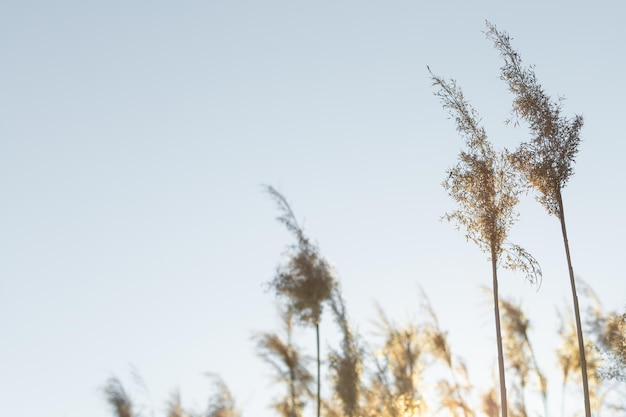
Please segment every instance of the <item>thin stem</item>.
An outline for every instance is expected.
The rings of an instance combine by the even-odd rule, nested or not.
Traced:
[[[501,417],[507,417],[508,413],[504,363],[500,320],[498,286],[496,248],[492,244],[491,251],[493,283],[494,309],[496,333],[498,356],[499,375],[500,383],[500,394],[501,408],[502,412]]]
[[[289,379],[290,391],[291,408],[290,415],[292,417],[297,417],[296,414],[296,398],[295,375],[295,370],[293,367],[289,367],[290,381]]]
[[[584,346],[583,333],[581,323],[579,307],[575,281],[568,242],[563,204],[560,188],[557,195],[557,200],[559,208],[559,218],[561,225],[562,232],[568,267],[570,281],[572,293],[578,341],[579,353],[583,387],[585,410],[586,417],[591,417],[590,397],[589,392],[586,361]]]
[[[320,372],[321,368],[320,355],[320,343],[319,326],[319,322],[316,322],[315,325],[316,330],[317,348],[317,417],[320,417],[321,409],[321,387]]]

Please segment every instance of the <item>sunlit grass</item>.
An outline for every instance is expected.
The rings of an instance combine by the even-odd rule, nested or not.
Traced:
[[[567,234],[563,197],[562,193],[574,172],[573,165],[579,150],[580,134],[583,124],[583,117],[577,114],[570,118],[562,114],[563,97],[552,99],[537,79],[534,66],[524,66],[519,53],[512,47],[510,36],[505,32],[497,30],[496,26],[487,21],[487,37],[492,40],[504,61],[501,71],[501,76],[514,96],[512,108],[512,114],[516,123],[521,120],[527,124],[531,135],[531,140],[521,143],[510,156],[510,161],[526,180],[538,193],[537,198],[549,214],[557,217],[560,222],[571,288],[579,358],[584,396],[585,416],[591,417],[591,394],[588,381],[585,346],[576,284]]]
[[[418,302],[417,316],[402,323],[395,322],[377,307],[377,332],[367,338],[351,329],[349,333],[358,342],[346,353],[341,346],[346,341],[339,338],[337,346],[331,346],[325,361],[324,373],[331,381],[327,395],[322,398],[321,416],[326,417],[500,417],[497,382],[485,391],[475,388],[462,359],[456,355],[446,330],[442,328],[432,305],[423,292]],[[554,346],[555,356],[538,358],[534,354],[531,323],[520,305],[509,299],[501,299],[501,310],[510,399],[509,415],[515,417],[549,416],[545,402],[549,396],[554,400],[559,398],[566,417],[577,413],[568,388],[581,388],[575,327],[571,317],[561,312],[562,323],[559,332],[559,344]],[[604,417],[618,417],[626,415],[626,385],[601,373],[606,364],[602,352],[607,343],[616,343],[615,352],[624,356],[624,313],[604,312],[590,289],[584,286],[588,343],[587,347],[589,380],[592,391],[591,404],[593,412]],[[315,396],[309,386],[313,379],[306,356],[292,338],[290,315],[281,315],[283,334],[259,333],[254,338],[260,358],[274,369],[274,379],[266,381],[285,389],[283,396],[268,401],[268,408],[272,409],[277,417],[306,417],[304,402],[314,400]],[[211,388],[208,405],[202,412],[185,407],[178,392],[174,393],[166,403],[166,417],[238,417],[254,414],[254,410],[240,410],[231,391],[219,377],[210,374]],[[102,390],[114,417],[138,417],[156,414],[142,406],[138,408],[118,378],[110,378]],[[564,387],[561,393],[549,393],[548,377],[540,370],[540,362],[560,363],[560,377]],[[335,307],[346,317],[345,303]],[[541,413],[533,406],[543,402],[545,410]],[[342,358],[350,358],[342,366]]]
[[[278,206],[278,220],[294,237],[268,286],[281,302],[282,333],[260,332],[253,337],[258,357],[274,370],[272,384],[283,388],[281,396],[268,400],[268,406],[278,417],[305,417],[306,404],[317,401],[316,416],[338,417],[542,417],[542,413],[530,409],[529,404],[543,402],[543,417],[549,417],[548,393],[550,385],[538,359],[558,364],[562,384],[561,417],[580,414],[567,395],[566,388],[582,389],[586,415],[626,416],[626,313],[604,312],[598,299],[589,287],[582,286],[588,307],[582,320],[569,252],[561,191],[573,173],[573,164],[578,148],[582,117],[565,118],[561,113],[561,100],[551,100],[537,81],[533,67],[524,67],[507,34],[488,24],[488,34],[505,60],[502,76],[515,96],[513,103],[513,122],[523,121],[529,125],[532,140],[521,144],[515,152],[496,150],[491,143],[477,113],[471,106],[456,83],[431,74],[438,96],[455,123],[464,144],[456,163],[447,173],[444,188],[458,204],[457,209],[444,215],[490,258],[492,283],[488,294],[493,297],[498,375],[493,385],[479,390],[473,384],[464,359],[458,356],[425,293],[420,294],[418,315],[400,324],[388,316],[381,306],[376,306],[377,332],[369,337],[359,333],[353,319],[349,320],[348,309],[334,270],[298,222],[286,198],[270,185],[264,188]],[[574,303],[574,319],[567,313],[560,312],[559,343],[552,358],[537,358],[531,336],[532,324],[518,302],[498,296],[498,269],[502,267],[522,271],[531,283],[540,284],[542,275],[538,262],[522,247],[512,244],[506,237],[517,219],[515,207],[529,184],[538,191],[538,199],[550,214],[558,217],[561,224]],[[241,417],[243,413],[230,390],[218,375],[209,374],[212,388],[206,408],[200,411],[186,408],[178,391],[165,404],[166,417]],[[135,404],[119,379],[112,377],[101,390],[114,417],[145,417],[156,413]],[[294,323],[314,327],[316,332],[316,378],[307,356],[293,338]],[[323,359],[320,348],[320,328],[323,312],[331,311],[339,337],[334,345],[328,346]],[[323,394],[320,385],[324,378],[330,382]],[[583,345],[583,322],[588,343]],[[492,369],[480,369],[482,374],[491,374]],[[258,410],[246,410],[251,417]]]

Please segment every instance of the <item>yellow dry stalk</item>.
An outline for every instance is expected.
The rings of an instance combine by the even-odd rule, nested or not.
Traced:
[[[273,187],[267,185],[266,190],[276,202],[280,211],[280,216],[276,219],[285,225],[288,230],[293,234],[296,239],[297,243],[289,247],[287,262],[279,267],[276,275],[270,285],[279,296],[286,298],[297,320],[308,325],[318,325],[320,321],[323,307],[323,303],[331,299],[335,283],[330,265],[321,255],[317,246],[312,243],[299,225],[291,208],[286,199]]]
[[[514,97],[512,110],[513,120],[516,125],[523,121],[527,123],[532,136],[531,142],[522,143],[511,156],[511,161],[519,171],[523,173],[530,184],[539,191],[538,200],[550,214],[560,216],[560,206],[561,192],[573,174],[573,166],[580,142],[580,131],[583,125],[583,117],[579,115],[569,118],[562,114],[562,106],[563,98],[551,99],[538,81],[533,66],[524,67],[519,54],[511,45],[511,37],[505,32],[498,31],[494,24],[487,22],[487,37],[491,39],[505,62],[501,69],[501,77],[507,84]]]
[[[443,218],[456,223],[458,227],[464,230],[466,238],[476,243],[483,252],[495,257],[496,263],[504,256],[503,268],[522,271],[531,283],[538,283],[542,277],[541,269],[535,258],[522,248],[507,241],[508,232],[518,217],[515,208],[525,188],[511,162],[510,154],[506,151],[495,151],[488,139],[484,127],[478,124],[480,117],[466,99],[454,80],[448,81],[431,73],[434,85],[440,89],[434,94],[439,97],[443,106],[455,121],[457,130],[465,141],[465,149],[460,153],[458,162],[447,171],[447,179],[442,186],[458,204],[458,209],[445,214]]]

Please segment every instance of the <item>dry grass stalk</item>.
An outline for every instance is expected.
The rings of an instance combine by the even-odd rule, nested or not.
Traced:
[[[600,372],[602,379],[626,382],[626,313],[620,315],[615,312],[605,313],[597,294],[587,285],[583,285],[582,290],[590,304],[587,310],[587,323],[591,336],[595,338],[594,342],[595,348],[601,355],[603,362]]]
[[[276,218],[279,222],[283,223],[296,239],[297,243],[289,247],[287,263],[278,268],[277,275],[270,285],[280,297],[286,297],[294,314],[298,320],[308,325],[317,325],[320,321],[323,307],[323,303],[331,299],[334,283],[329,264],[320,254],[317,246],[312,243],[298,223],[290,206],[284,196],[271,186],[267,186],[266,190],[275,201],[281,214]]]
[[[108,380],[103,390],[107,401],[112,407],[117,417],[134,417],[135,415],[132,402],[129,396],[128,396],[119,379],[112,377],[108,379]]]
[[[602,370],[603,378],[610,380],[615,380],[626,384],[626,313],[620,315],[616,313],[611,313],[606,317],[602,336],[599,341],[599,345],[606,357],[606,363]]]
[[[498,402],[498,397],[496,388],[492,388],[481,396],[481,408],[483,413],[488,417],[500,417],[500,408]]]
[[[594,413],[604,413],[612,411],[619,415],[626,413],[626,362],[626,315],[620,315],[614,312],[605,312],[599,297],[586,283],[582,282],[581,289],[587,303],[586,326],[586,334],[590,336],[586,348],[586,353],[588,372],[588,377],[591,395],[591,406]]]
[[[176,390],[172,395],[166,406],[167,408],[167,417],[192,417],[190,413],[186,412],[183,407],[180,392]]]
[[[421,334],[419,327],[412,323],[399,327],[389,320],[382,310],[377,307],[379,319],[377,325],[383,335],[383,343],[374,359],[376,368],[369,395],[371,401],[366,408],[370,410],[380,410],[384,415],[393,417],[414,416],[422,415],[425,411],[425,404],[418,388],[423,376],[424,366],[422,352]]]
[[[573,174],[573,166],[580,142],[580,131],[583,125],[583,118],[579,114],[570,119],[562,114],[562,99],[552,100],[538,81],[533,66],[525,67],[518,52],[512,48],[510,36],[505,32],[498,31],[494,24],[487,22],[487,37],[493,41],[496,48],[504,60],[504,64],[501,68],[501,77],[514,95],[512,113],[517,124],[521,119],[528,124],[532,137],[531,141],[522,143],[510,157],[512,163],[538,192],[538,200],[545,207],[549,214],[555,215],[560,220],[571,286],[580,360],[584,395],[585,416],[591,417],[590,395],[585,354],[585,348],[576,288],[567,235],[562,191]]]
[[[478,122],[479,118],[477,112],[471,107],[454,80],[448,81],[431,73],[433,85],[439,88],[435,94],[439,97],[444,107],[455,121],[458,133],[465,139],[466,150],[461,151],[457,164],[449,170],[447,179],[443,185],[453,199],[457,201],[459,208],[443,217],[447,220],[454,222],[465,231],[466,238],[477,244],[481,250],[489,255],[492,267],[492,279],[494,302],[494,310],[498,358],[502,417],[507,417],[507,405],[505,375],[500,321],[497,270],[500,261],[505,260],[502,266],[523,271],[531,282],[538,282],[541,276],[541,271],[537,262],[529,253],[519,246],[508,244],[506,237],[509,230],[517,218],[515,207],[523,190],[517,174],[513,169],[507,152],[496,152],[487,138],[486,131]]]
[[[512,48],[510,36],[505,32],[498,31],[495,25],[487,22],[487,37],[493,41],[495,46],[506,63],[501,68],[501,77],[514,95],[512,113],[516,125],[521,119],[528,124],[532,137],[530,142],[522,143],[512,156],[512,160],[529,181],[539,192],[538,198],[549,213],[559,217],[560,209],[561,192],[573,174],[573,166],[580,142],[580,133],[583,123],[582,115],[576,115],[571,119],[562,115],[562,98],[555,100],[551,99],[537,79],[533,66],[525,67],[518,52]]]
[[[361,383],[363,356],[363,350],[348,321],[345,302],[339,290],[335,290],[331,302],[331,307],[342,336],[341,349],[331,351],[329,355],[329,365],[332,372],[333,386],[335,394],[341,402],[343,414],[348,417],[357,417],[359,414],[359,404],[361,389]]]
[[[274,379],[276,383],[287,385],[287,393],[283,399],[275,402],[272,406],[283,417],[301,417],[306,397],[312,397],[310,386],[313,381],[313,377],[306,368],[306,359],[300,354],[299,349],[293,344],[293,334],[292,313],[287,309],[280,312],[285,334],[285,339],[274,333],[261,333],[254,337],[257,343],[257,354],[274,369],[275,373]]]
[[[543,402],[544,408],[544,415],[548,417],[547,390],[547,379],[540,369],[529,337],[528,332],[530,326],[529,321],[519,305],[509,300],[501,299],[501,310],[503,314],[504,343],[510,370],[512,369],[519,382],[517,405],[517,415],[527,415],[526,406],[525,393],[529,380],[533,377]]]
[[[437,388],[442,408],[447,409],[450,414],[454,417],[474,417],[474,413],[465,398],[469,394],[471,387],[468,381],[467,370],[465,366],[462,362],[457,365],[453,364],[453,358],[450,346],[448,342],[447,333],[442,330],[437,317],[425,292],[420,287],[421,297],[421,308],[422,312],[426,317],[426,321],[423,326],[422,335],[423,342],[428,352],[436,359],[444,363],[450,372],[452,382],[445,380],[441,380],[437,382]],[[458,362],[457,358],[454,362]]]
[[[209,400],[209,405],[204,417],[241,417],[241,412],[237,409],[235,401],[228,387],[220,377],[214,374],[206,374],[212,381],[214,392]]]
[[[329,263],[320,255],[319,250],[304,233],[299,225],[291,208],[284,196],[271,186],[265,186],[266,190],[277,204],[281,214],[277,219],[293,234],[297,241],[295,245],[290,246],[290,251],[287,263],[279,267],[275,278],[270,284],[278,296],[286,298],[290,309],[298,320],[307,325],[314,325],[316,332],[317,360],[317,416],[320,417],[321,409],[321,362],[320,358],[319,325],[323,308],[323,304],[331,299],[335,284]]]

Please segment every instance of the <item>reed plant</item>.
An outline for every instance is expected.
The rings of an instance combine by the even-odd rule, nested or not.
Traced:
[[[321,255],[317,246],[305,235],[285,197],[271,186],[265,186],[266,190],[277,204],[280,214],[277,218],[295,238],[296,243],[288,247],[288,259],[286,263],[279,266],[275,277],[269,284],[278,296],[286,300],[288,307],[293,313],[296,320],[305,325],[314,326],[316,333],[317,367],[317,417],[320,417],[321,409],[321,370],[320,347],[320,322],[324,303],[330,302],[335,282],[329,264]]]
[[[166,404],[166,412],[167,417],[192,417],[192,415],[186,411],[183,407],[181,396],[178,390],[173,393],[169,399]]]
[[[425,319],[422,325],[422,343],[428,353],[436,360],[444,364],[448,370],[451,380],[443,378],[436,383],[441,408],[446,410],[454,417],[475,417],[474,413],[467,398],[471,391],[472,387],[469,381],[468,371],[463,361],[453,356],[447,333],[441,327],[436,314],[425,292],[420,287],[421,311]]]
[[[254,336],[256,343],[257,353],[259,357],[273,368],[274,372],[273,382],[287,387],[287,391],[284,397],[274,402],[272,406],[281,417],[302,417],[302,413],[308,397],[312,397],[311,385],[314,379],[306,367],[306,357],[302,355],[299,348],[293,342],[293,312],[287,308],[281,308],[280,315],[283,326],[284,337],[274,333],[260,333]]]
[[[509,299],[501,299],[500,304],[503,317],[503,323],[504,345],[509,367],[517,379],[519,386],[517,390],[517,415],[528,416],[526,397],[526,391],[530,383],[533,383],[542,399],[544,416],[548,417],[549,413],[548,406],[548,389],[547,380],[539,365],[535,350],[529,336],[530,322],[519,304]]]
[[[111,377],[107,381],[103,389],[106,400],[112,408],[116,417],[136,417],[133,404],[130,398],[119,379],[115,377]]]
[[[562,111],[563,98],[552,99],[538,81],[534,67],[524,65],[519,54],[511,45],[511,38],[506,32],[498,30],[495,25],[487,22],[487,36],[494,44],[504,61],[501,71],[501,76],[514,96],[511,121],[518,125],[521,120],[527,124],[531,134],[531,141],[523,142],[509,157],[515,167],[538,192],[537,198],[550,215],[556,216],[560,222],[572,296],[584,397],[585,417],[591,417],[590,399],[583,332],[581,321],[579,304],[567,233],[562,192],[574,172],[573,167],[580,142],[580,131],[583,125],[583,117],[577,114],[570,118],[564,115]]]
[[[339,349],[331,349],[329,356],[329,364],[335,395],[341,404],[341,413],[336,413],[347,417],[358,417],[360,413],[360,399],[362,388],[362,379],[364,349],[361,344],[359,337],[355,332],[348,320],[346,305],[342,294],[337,285],[333,292],[331,300],[331,309],[340,331],[341,339]]]
[[[241,417],[241,412],[237,406],[234,398],[229,388],[219,375],[209,373],[206,375],[210,378],[213,388],[213,392],[209,399],[209,405],[206,412],[200,415],[199,417]]]
[[[337,285],[330,307],[340,328],[338,343],[331,345],[326,373],[332,382],[322,400],[322,416],[327,417],[475,417],[480,416],[501,417],[498,382],[480,396],[472,385],[462,359],[454,355],[449,340],[425,294],[421,296],[418,318],[397,324],[378,307],[377,333],[375,338],[364,339],[349,324],[346,305]],[[532,410],[537,391],[544,403],[548,399],[547,380],[540,368],[529,335],[531,323],[520,305],[506,298],[500,298],[503,349],[506,359],[509,394],[508,417],[548,416],[548,411]],[[586,286],[579,285],[585,321],[589,338],[587,349],[592,412],[605,416],[621,416],[626,414],[626,392],[622,381],[602,378],[604,354],[614,344],[618,352],[623,352],[624,328],[622,315],[604,312],[595,294]],[[274,400],[272,407],[277,417],[304,417],[307,409],[303,407],[306,400],[315,398],[315,392],[311,388],[314,378],[307,368],[308,362],[294,342],[292,317],[284,307],[281,312],[284,333],[258,333],[254,338],[258,355],[275,370],[275,384],[287,388],[283,397]],[[184,408],[179,392],[175,392],[161,409],[166,417],[241,417],[241,413],[228,387],[217,375],[209,374],[211,385],[208,406],[200,411]],[[563,407],[570,407],[565,395],[571,388],[580,386],[576,331],[571,314],[561,313],[562,322],[557,357],[563,377],[562,416],[569,415]],[[120,417],[156,416],[155,412],[135,401],[117,378],[110,378],[102,389],[113,416]]]
[[[523,189],[518,176],[513,169],[507,152],[496,152],[488,139],[484,127],[480,126],[478,113],[473,109],[454,80],[448,81],[430,72],[433,84],[437,89],[436,94],[440,99],[443,106],[455,121],[457,130],[465,141],[466,149],[461,151],[458,162],[447,173],[447,180],[442,184],[447,192],[458,204],[458,209],[445,215],[445,219],[456,223],[458,227],[464,229],[466,238],[477,244],[480,249],[489,255],[492,268],[492,283],[500,388],[500,402],[502,417],[507,417],[507,401],[504,360],[499,309],[498,270],[499,265],[512,269],[522,270],[531,282],[537,282],[541,277],[541,270],[536,260],[521,247],[508,242],[507,235],[517,216],[515,209]]]
[[[601,373],[603,379],[610,380],[614,380],[626,384],[626,312],[621,314],[615,312],[611,312],[606,315],[597,323],[599,336],[596,344],[597,348],[604,357],[604,364]]]
[[[421,326],[414,320],[400,326],[389,319],[381,308],[377,306],[378,318],[376,323],[379,336],[383,337],[381,345],[374,348],[374,354],[371,358],[374,368],[370,385],[368,389],[368,401],[367,408],[369,412],[368,416],[380,415],[386,417],[419,416],[425,413],[426,404],[421,394],[420,384],[423,379],[423,374],[425,367],[423,345],[421,338]]]

